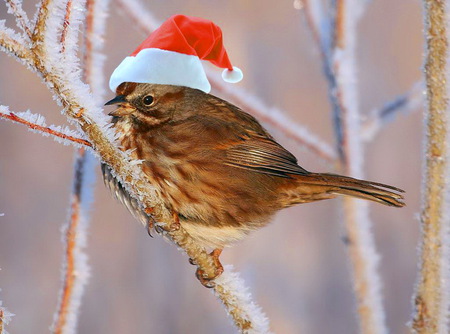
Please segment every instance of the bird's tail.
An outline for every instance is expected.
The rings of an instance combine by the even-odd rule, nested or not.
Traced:
[[[343,176],[331,174],[314,173],[310,173],[305,175],[296,175],[295,177],[298,181],[297,193],[298,195],[298,202],[303,202],[302,197],[311,199],[306,201],[313,201],[335,197],[336,194],[350,196],[374,201],[388,206],[401,207],[405,205],[402,194],[404,191],[395,187],[379,183],[351,178]]]

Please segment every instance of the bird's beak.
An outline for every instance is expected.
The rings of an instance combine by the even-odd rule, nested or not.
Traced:
[[[117,96],[111,100],[105,103],[105,107],[107,105],[111,105],[116,104],[123,103],[127,102],[124,95],[119,95]]]
[[[105,103],[105,105],[122,104],[122,106],[121,106],[115,110],[109,113],[110,116],[119,117],[127,116],[127,115],[131,114],[134,110],[135,109],[131,108],[127,100],[126,102],[125,95],[119,95],[117,96],[111,100]]]

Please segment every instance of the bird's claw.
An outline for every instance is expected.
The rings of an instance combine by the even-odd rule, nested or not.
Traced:
[[[196,276],[200,283],[207,288],[214,288],[215,284],[214,280],[221,275],[224,271],[224,269],[219,259],[219,257],[222,251],[222,249],[214,249],[210,254],[213,260],[215,268],[215,271],[213,277],[208,276],[202,269],[198,268],[197,268],[196,272]],[[193,264],[197,265],[195,261],[194,260],[190,258],[189,261],[192,265]]]

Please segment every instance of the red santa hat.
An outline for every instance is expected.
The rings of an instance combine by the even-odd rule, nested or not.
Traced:
[[[222,74],[222,78],[227,82],[235,83],[240,81],[243,76],[242,72],[239,68],[232,66],[223,44],[222,33],[221,29],[211,21],[199,18],[180,15],[174,15],[167,20],[157,29],[129,56],[125,58],[112,74],[109,83],[110,89],[114,92],[121,83],[129,82],[163,84],[184,86],[201,90],[207,93],[212,89],[200,60],[206,60],[219,67],[225,69]]]

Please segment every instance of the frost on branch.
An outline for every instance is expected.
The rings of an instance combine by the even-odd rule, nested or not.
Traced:
[[[263,334],[270,333],[269,320],[258,305],[254,303],[248,290],[239,274],[233,271],[234,269],[232,265],[225,265],[223,274],[214,280],[216,286],[212,293],[222,300],[226,307],[228,315],[233,318],[234,322],[241,324],[242,333],[251,334]]]
[[[64,126],[46,125],[45,118],[39,114],[34,114],[29,111],[23,112],[18,112],[14,113],[10,111],[8,107],[0,105],[0,117],[17,123],[26,125],[30,131],[40,134],[44,136],[49,136],[58,142],[62,143],[65,145],[74,145],[78,147],[85,146],[92,146],[86,139],[85,135],[81,132],[76,131]]]
[[[2,302],[0,299],[0,334],[8,334],[8,333],[5,328],[5,325],[7,325],[10,323],[11,319],[14,315],[14,314],[8,311],[7,308],[2,306]]]
[[[62,271],[62,278],[63,284],[60,293],[58,310],[55,314],[52,328],[55,333],[62,333],[69,334],[76,333],[77,321],[81,303],[82,296],[90,275],[90,269],[87,259],[87,254],[83,251],[86,246],[87,232],[87,227],[89,220],[89,213],[93,197],[93,192],[92,187],[95,180],[95,169],[97,162],[95,158],[84,150],[81,149],[77,151],[75,167],[75,172],[73,188],[68,222],[63,228],[63,243],[65,246],[65,253]]]

